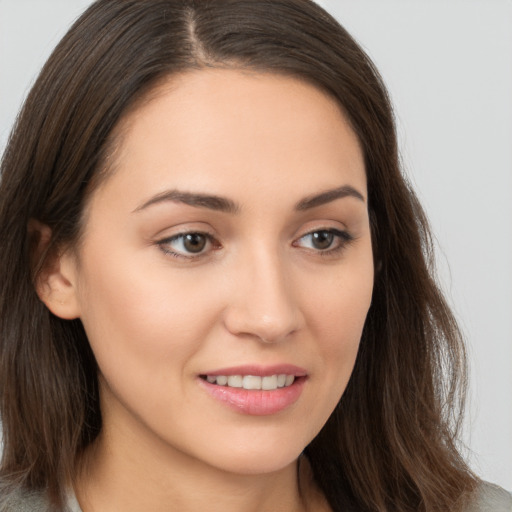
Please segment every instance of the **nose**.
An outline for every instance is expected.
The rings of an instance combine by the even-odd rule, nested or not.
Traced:
[[[286,263],[275,253],[261,250],[240,262],[230,285],[232,291],[224,317],[225,326],[230,333],[239,337],[253,338],[265,343],[274,343],[282,341],[301,328],[303,322],[303,318],[297,295],[294,291],[294,285],[290,270],[286,268]]]

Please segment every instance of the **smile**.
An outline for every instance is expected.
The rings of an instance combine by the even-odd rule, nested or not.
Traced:
[[[299,400],[308,378],[308,373],[305,369],[289,364],[279,364],[270,366],[248,365],[206,371],[198,376],[200,387],[211,397],[216,401],[241,414],[258,416],[275,414],[287,409]]]
[[[201,377],[209,383],[233,388],[242,388],[248,390],[265,390],[270,391],[291,386],[295,380],[295,375],[279,374],[276,374],[267,376],[243,375],[232,375],[228,376],[224,375],[208,375]]]

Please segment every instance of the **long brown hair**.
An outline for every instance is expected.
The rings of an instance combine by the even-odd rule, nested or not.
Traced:
[[[98,0],[79,18],[51,55],[29,95],[11,135],[1,164],[0,207],[0,383],[4,449],[0,472],[4,483],[31,489],[46,489],[52,502],[61,506],[65,486],[72,480],[78,455],[98,436],[101,426],[96,363],[79,320],[67,321],[53,316],[37,298],[33,283],[45,260],[34,262],[31,257],[36,241],[26,228],[32,218],[52,228],[52,240],[46,256],[64,246],[78,243],[85,200],[106,172],[105,163],[115,141],[112,134],[121,117],[163,79],[176,72],[207,67],[227,67],[285,74],[307,80],[338,100],[359,139],[365,157],[376,274],[372,304],[368,314],[354,371],[343,397],[321,432],[305,450],[316,480],[334,511],[435,511],[458,510],[477,483],[457,451],[456,442],[463,404],[465,380],[465,353],[457,325],[433,279],[432,245],[425,215],[400,170],[392,108],[380,76],[365,53],[332,17],[310,0]]]

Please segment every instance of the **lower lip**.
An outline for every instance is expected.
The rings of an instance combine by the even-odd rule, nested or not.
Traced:
[[[270,391],[264,390],[248,390],[241,388],[236,388],[212,384],[200,378],[200,383],[203,387],[212,397],[238,412],[249,415],[262,416],[275,414],[286,409],[295,403],[299,398],[302,392],[306,378],[304,377],[299,377],[289,386]]]

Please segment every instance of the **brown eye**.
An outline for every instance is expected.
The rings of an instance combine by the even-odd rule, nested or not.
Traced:
[[[210,250],[218,248],[219,245],[212,236],[206,233],[196,232],[189,232],[187,233],[181,233],[157,242],[157,244],[165,254],[169,254],[178,258],[186,258],[190,259],[199,257],[207,254]]]
[[[207,242],[207,237],[200,233],[191,233],[183,236],[183,246],[186,251],[192,253],[198,253],[204,250]]]
[[[295,246],[311,250],[324,255],[330,254],[342,249],[353,240],[352,235],[346,231],[342,231],[337,229],[320,229],[322,230],[313,231],[304,235],[293,244]]]
[[[320,231],[311,233],[311,245],[316,249],[320,250],[324,250],[330,248],[334,240],[334,234],[329,231]]]

